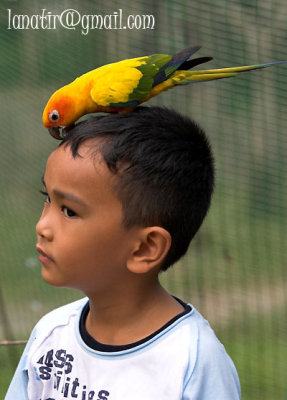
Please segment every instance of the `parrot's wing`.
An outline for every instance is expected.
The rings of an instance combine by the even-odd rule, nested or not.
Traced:
[[[154,77],[162,67],[170,61],[172,57],[168,55],[154,54],[154,55],[126,60],[121,61],[117,63],[105,65],[105,66],[92,71],[93,75],[91,76],[92,82],[90,93],[92,100],[99,105],[103,106],[120,107],[128,107],[135,106],[146,99],[149,95],[154,82]]]
[[[191,66],[186,68],[188,61],[187,61],[194,53],[200,49],[200,46],[194,46],[196,47],[191,47],[187,48],[172,56],[168,62],[162,66],[154,77],[154,81],[153,86],[155,86],[163,82],[169,78],[175,71],[183,66],[184,66],[183,69],[187,69],[191,68]],[[193,60],[193,61],[193,66],[199,64]],[[202,57],[199,63],[207,61],[208,60],[202,61],[203,59]]]

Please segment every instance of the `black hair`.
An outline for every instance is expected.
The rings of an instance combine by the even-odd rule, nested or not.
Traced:
[[[214,164],[211,149],[206,136],[201,128],[192,120],[172,110],[161,107],[138,107],[133,112],[125,114],[111,114],[104,116],[93,116],[78,124],[66,134],[61,144],[70,145],[73,156],[79,156],[78,149],[81,143],[92,138],[104,138],[103,143],[99,149],[98,141],[95,145],[95,151],[99,151],[111,172],[117,176],[115,187],[115,193],[122,202],[123,210],[123,225],[127,228],[135,226],[160,226],[164,228],[170,233],[172,241],[171,247],[160,270],[165,270],[185,254],[191,240],[199,228],[209,208],[214,184]]]

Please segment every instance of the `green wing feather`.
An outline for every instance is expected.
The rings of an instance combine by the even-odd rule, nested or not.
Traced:
[[[138,100],[139,102],[145,100],[149,94],[153,86],[154,81],[154,77],[158,72],[167,62],[171,60],[172,57],[168,55],[159,54],[155,54],[150,56],[146,58],[146,63],[136,67],[139,71],[143,74],[141,79],[139,81],[138,85],[130,95],[128,100]]]

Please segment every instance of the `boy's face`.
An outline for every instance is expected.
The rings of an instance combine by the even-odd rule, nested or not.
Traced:
[[[60,147],[51,154],[47,162],[44,179],[47,196],[42,214],[36,227],[37,235],[37,248],[42,266],[42,275],[45,281],[52,285],[80,289],[88,296],[92,296],[94,292],[104,291],[112,285],[117,285],[125,279],[125,274],[129,273],[126,268],[126,261],[133,245],[133,229],[126,230],[122,225],[122,207],[120,202],[113,192],[112,183],[115,178],[107,167],[100,154],[91,159],[88,140],[80,147],[79,152],[82,157],[73,158],[69,147]]]

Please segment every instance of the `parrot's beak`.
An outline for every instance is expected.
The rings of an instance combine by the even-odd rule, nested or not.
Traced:
[[[60,132],[60,128],[58,127],[49,127],[48,130],[51,136],[56,139],[58,140],[62,140],[62,137]]]

